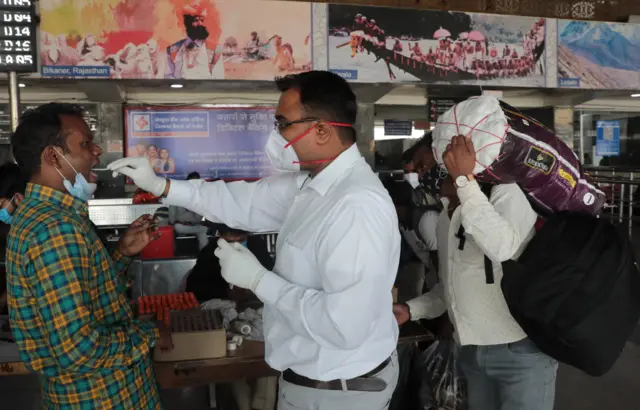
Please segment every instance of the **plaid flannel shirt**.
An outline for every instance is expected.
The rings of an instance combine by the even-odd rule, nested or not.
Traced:
[[[7,267],[8,299],[12,329],[22,359],[29,369],[41,376],[44,407],[48,409],[124,409],[162,409],[150,355],[150,350],[159,336],[155,323],[143,323],[133,318],[120,275],[125,273],[131,260],[116,252],[110,257],[88,217],[88,204],[71,196],[47,187],[29,184],[24,201],[15,213],[7,244]]]

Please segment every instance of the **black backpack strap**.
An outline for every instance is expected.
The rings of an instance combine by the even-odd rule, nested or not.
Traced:
[[[495,280],[492,261],[484,254],[484,265],[486,280],[486,284],[494,284]],[[491,195],[491,192],[493,185],[484,183],[480,183],[480,187],[483,193],[490,199]]]
[[[486,284],[495,284],[495,279],[493,269],[493,264],[491,260],[484,254],[484,264],[486,280]],[[464,248],[466,239],[464,233],[465,235],[465,227],[461,224],[455,236],[459,241],[458,249],[462,251]],[[487,198],[490,198],[493,185],[485,183],[479,183],[481,189]]]
[[[458,249],[462,251],[464,248],[466,239],[464,233],[465,233],[465,229],[463,225],[461,224],[458,230],[458,231],[455,235],[455,237],[459,239],[459,242]]]
[[[493,284],[495,283],[495,279],[493,269],[493,264],[491,260],[485,255],[484,256],[484,266],[485,270],[486,282],[488,284]]]

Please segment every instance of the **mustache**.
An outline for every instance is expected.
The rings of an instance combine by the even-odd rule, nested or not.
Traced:
[[[196,26],[198,27],[189,26],[191,27],[187,27],[186,32],[189,37],[193,40],[204,40],[208,38],[209,34],[209,33],[206,27],[202,26]]]

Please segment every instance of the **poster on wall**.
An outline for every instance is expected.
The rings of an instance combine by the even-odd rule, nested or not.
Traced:
[[[545,86],[545,20],[538,18],[464,13],[440,11],[424,11],[378,7],[329,5],[329,69],[350,81],[369,82],[412,82],[539,87]]]
[[[635,89],[640,88],[640,25],[616,23],[558,20],[558,86],[568,88],[607,89]]]
[[[264,147],[269,134],[273,128],[275,111],[273,107],[254,107],[246,108],[224,107],[209,108],[199,107],[168,107],[164,106],[146,107],[128,106],[125,110],[126,149],[125,157],[147,157],[157,174],[176,179],[185,179],[190,172],[198,172],[201,178],[207,178],[232,180],[237,179],[257,179],[267,176],[272,172],[272,168],[264,152]]]
[[[620,121],[614,121],[596,121],[596,156],[602,157],[603,156],[620,156]]]
[[[131,79],[218,79],[271,80],[276,77],[310,70],[312,58],[311,21],[311,3],[279,1],[233,0],[40,0],[39,12],[41,16],[40,51],[41,75],[45,77],[75,77]]]

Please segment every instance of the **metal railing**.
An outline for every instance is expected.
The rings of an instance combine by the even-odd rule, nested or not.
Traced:
[[[640,185],[640,169],[636,168],[608,167],[585,167],[585,170],[591,175],[602,191],[604,191],[607,197],[607,201],[603,210],[600,216],[616,220],[620,223],[626,223],[628,227],[628,234],[632,238],[634,225],[640,223],[640,216],[640,209],[636,210],[634,209],[638,204],[637,199],[640,192],[638,189]]]

